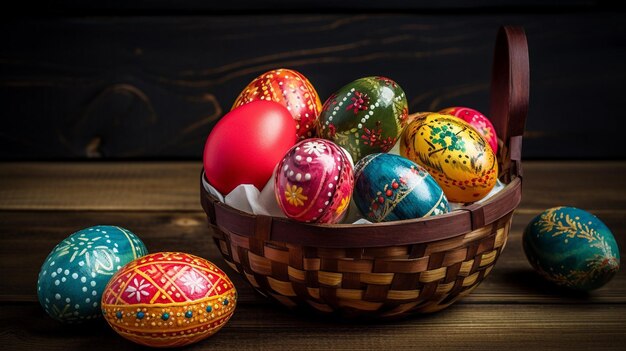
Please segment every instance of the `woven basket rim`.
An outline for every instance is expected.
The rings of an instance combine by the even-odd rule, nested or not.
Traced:
[[[468,233],[474,230],[490,225],[515,210],[521,200],[521,190],[522,178],[518,176],[512,179],[501,191],[482,203],[470,205],[448,213],[436,216],[368,224],[325,224],[300,222],[286,218],[251,214],[234,208],[220,201],[205,189],[201,182],[200,186],[203,206],[211,224],[215,225],[226,232],[246,237],[257,237],[266,241],[273,241],[296,245],[333,248],[379,247],[385,246],[417,244],[447,239]]]

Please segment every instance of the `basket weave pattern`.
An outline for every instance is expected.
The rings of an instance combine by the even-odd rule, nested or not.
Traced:
[[[506,243],[512,217],[508,215],[493,223],[463,235],[443,240],[419,244],[371,248],[356,248],[346,249],[303,247],[276,242],[256,243],[254,239],[231,233],[226,233],[214,227],[215,241],[228,264],[244,276],[261,293],[268,294],[288,307],[295,307],[304,303],[321,312],[331,312],[340,310],[349,315],[375,311],[383,318],[411,312],[433,312],[446,307],[470,292],[489,274]]]
[[[498,157],[501,180],[507,184],[500,192],[482,203],[473,204],[453,212],[431,217],[365,225],[325,225],[301,223],[286,219],[244,213],[221,203],[206,191],[201,181],[201,200],[215,241],[227,263],[244,277],[258,292],[292,308],[306,308],[325,313],[336,313],[347,317],[388,318],[441,310],[472,291],[492,270],[506,243],[514,210],[520,202],[522,181],[521,147],[528,104],[529,80],[528,51],[524,30],[519,27],[502,27],[496,41],[491,89],[491,120],[501,141]]]

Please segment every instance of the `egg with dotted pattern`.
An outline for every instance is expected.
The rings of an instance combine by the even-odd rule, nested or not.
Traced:
[[[378,222],[399,220],[433,216],[449,212],[449,205],[445,195],[440,187],[424,168],[403,157],[392,154],[377,153],[368,155],[355,165],[355,182],[354,201],[361,214],[367,219],[374,222]]]
[[[528,260],[536,271],[543,277],[557,285],[580,291],[587,291],[599,288],[611,280],[619,270],[620,264],[620,252],[615,238],[608,227],[594,215],[584,210],[572,207],[554,207],[544,211],[530,221],[523,234],[523,248]]]
[[[106,287],[102,299],[102,312],[110,326],[122,337],[142,345],[154,347],[181,347],[204,339],[214,334],[226,324],[233,314],[237,300],[237,292],[232,282],[224,272],[212,263],[200,257],[180,252],[160,252],[147,255],[129,263],[117,272]]]
[[[278,165],[275,171],[275,193],[279,206],[286,216],[297,221],[323,223],[336,223],[342,219],[350,203],[353,189],[353,167],[348,154],[341,148],[332,142],[324,139],[314,138],[301,141],[290,149]]]
[[[403,133],[400,144],[400,154],[424,167],[440,185],[449,200],[453,202],[468,203],[477,201],[485,197],[496,184],[498,173],[498,165],[496,156],[485,138],[466,122],[454,116],[435,113],[426,113],[419,116],[409,124]]]
[[[299,139],[313,137],[315,132],[317,118],[318,118],[322,107],[320,99],[314,87],[304,75],[297,71],[289,69],[281,68],[263,73],[247,85],[234,102],[232,109],[234,109],[250,102],[260,100],[273,101],[279,103],[288,109],[296,123],[296,133]]]
[[[147,248],[137,236],[125,228],[114,226],[101,225],[83,229],[67,237],[53,249],[44,262],[39,273],[37,285],[37,291],[39,302],[47,313],[56,320],[67,323],[77,323],[101,317],[100,299],[106,285],[114,274],[124,265],[133,260],[147,254]]]
[[[342,87],[328,98],[323,105],[317,128],[318,136],[332,141],[349,151],[355,163],[368,154],[383,152],[387,152],[392,149],[408,121],[408,104],[404,91],[396,82],[388,78],[379,76],[377,77],[367,77],[358,79]]]

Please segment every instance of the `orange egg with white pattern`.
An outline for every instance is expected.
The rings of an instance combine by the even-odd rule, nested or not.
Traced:
[[[101,304],[104,317],[111,327],[122,337],[142,345],[154,347],[181,347],[204,339],[214,334],[224,326],[233,314],[237,300],[237,293],[233,284],[225,273],[211,262],[196,256],[179,252],[159,252],[139,258],[122,267],[110,280],[104,291]]]
[[[297,71],[289,69],[282,68],[266,72],[259,76],[249,83],[239,95],[232,106],[231,110],[250,102],[260,100],[273,101],[279,103],[285,107],[291,114],[296,123],[296,133],[299,139],[314,137],[317,120],[321,112],[322,106],[319,96],[314,87],[304,75]]]

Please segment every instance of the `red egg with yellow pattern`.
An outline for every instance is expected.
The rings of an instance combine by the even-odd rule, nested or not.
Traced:
[[[332,142],[324,139],[313,138],[301,141],[289,150],[277,167],[275,173],[275,194],[280,207],[287,217],[301,222],[336,223],[342,219],[350,203],[354,185],[353,172],[353,167],[345,151]]]
[[[296,123],[296,133],[299,139],[309,138],[313,136],[316,128],[316,122],[321,111],[322,105],[318,94],[313,86],[305,76],[294,70],[282,68],[266,72],[256,78],[246,86],[234,102],[232,109],[234,109],[250,102],[260,100],[273,101],[279,103],[288,109]]]
[[[139,344],[154,347],[180,347],[202,340],[214,334],[226,324],[235,310],[237,295],[234,285],[224,272],[212,263],[200,257],[180,252],[160,252],[147,255],[130,262],[119,270],[111,279],[105,289],[102,299],[102,312],[109,325],[121,336]]]
[[[498,144],[495,128],[487,117],[477,110],[465,107],[450,107],[440,111],[439,113],[451,115],[462,119],[472,126],[475,129],[487,140],[493,152],[497,154]]]

